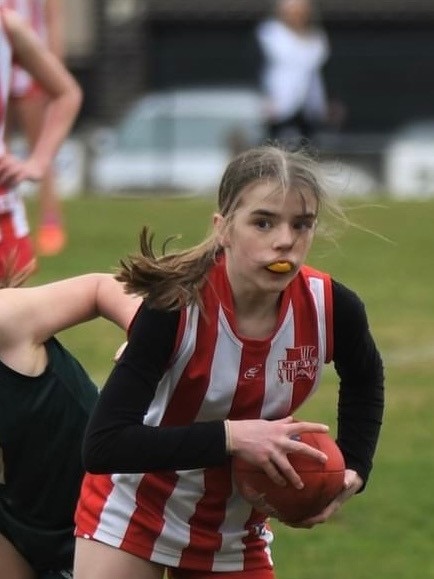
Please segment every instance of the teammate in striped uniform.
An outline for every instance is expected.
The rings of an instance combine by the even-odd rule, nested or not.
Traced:
[[[232,481],[231,456],[237,455],[263,468],[273,481],[300,486],[301,482],[288,459],[287,452],[302,452],[323,460],[322,454],[290,437],[302,431],[325,431],[326,425],[305,422],[293,423],[292,416],[319,385],[324,364],[334,362],[340,380],[337,440],[346,460],[345,486],[339,496],[319,515],[300,524],[306,528],[325,521],[349,498],[366,485],[380,430],[383,408],[383,373],[381,359],[371,334],[361,300],[353,292],[324,273],[304,265],[315,234],[320,207],[329,202],[317,176],[318,166],[304,155],[266,146],[244,152],[230,163],[222,179],[213,235],[195,248],[155,258],[147,229],[142,236],[142,254],[123,262],[118,279],[126,283],[127,290],[140,293],[145,299],[132,325],[127,346],[107,382],[90,421],[84,443],[85,475],[76,514],[77,535],[74,579],[161,579],[166,569],[172,579],[201,579],[224,578],[273,579],[274,573],[270,550],[272,535],[267,518],[242,499]]]
[[[125,294],[122,286],[110,274],[88,274],[38,287],[0,290],[0,578],[5,579],[67,579],[71,576],[74,547],[74,512],[82,478],[81,441],[86,424],[97,397],[97,389],[82,366],[53,335],[66,328],[101,315],[126,329],[141,300]]]
[[[11,88],[11,100],[9,106],[9,130],[12,131],[15,119],[22,128],[28,143],[31,148],[37,140],[48,101],[47,93],[36,79],[20,66],[16,64],[13,69]],[[54,168],[50,165],[40,183],[39,198],[39,224],[36,234],[36,241],[38,253],[42,255],[55,255],[62,251],[66,243],[66,237],[62,217],[61,203],[56,188],[56,180]],[[63,0],[4,0],[7,7],[17,11],[36,33],[41,40],[59,59],[63,60],[64,49],[63,16]]]
[[[29,274],[36,268],[36,261],[29,234],[29,228],[23,202],[15,188],[17,184],[26,179],[36,181],[42,179],[60,145],[66,136],[77,114],[81,101],[81,91],[74,79],[56,57],[47,50],[23,19],[14,11],[0,7],[0,278],[10,270],[14,273],[23,272]],[[4,137],[12,65],[15,62],[19,63],[35,77],[48,95],[49,100],[37,138],[26,160],[19,160],[7,152]]]

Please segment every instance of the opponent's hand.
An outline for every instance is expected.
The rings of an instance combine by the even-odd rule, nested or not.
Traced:
[[[302,453],[324,463],[328,459],[324,453],[297,439],[296,435],[306,432],[328,432],[329,428],[324,424],[299,421],[294,421],[291,416],[283,419],[271,421],[259,419],[251,420],[229,421],[231,444],[230,452],[246,461],[261,467],[276,484],[283,486],[289,483],[300,489],[304,486],[301,478],[291,465],[289,454]]]

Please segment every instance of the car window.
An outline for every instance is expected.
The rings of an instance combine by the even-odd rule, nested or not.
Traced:
[[[224,150],[231,146],[234,139],[241,138],[251,144],[255,144],[259,141],[261,134],[261,128],[253,121],[239,121],[233,118],[217,117],[210,117],[184,116],[173,119],[173,126],[172,133],[174,146],[181,149],[196,150]]]
[[[138,152],[164,152],[173,140],[172,135],[173,121],[166,115],[144,118],[138,115],[127,118],[119,127],[118,140],[119,149],[131,153]]]
[[[152,118],[136,118],[122,124],[119,130],[118,138],[119,148],[129,153],[140,152],[163,152],[171,149],[198,150],[226,150],[235,139],[242,140],[248,145],[256,145],[261,137],[261,127],[253,122],[238,122],[233,119],[217,118],[178,117],[161,116]]]
[[[160,153],[172,150],[182,151],[225,150],[233,146],[234,142],[243,143],[247,146],[255,145],[260,142],[263,132],[260,117],[239,115],[233,110],[217,112],[212,109],[208,115],[206,111],[197,111],[191,112],[176,110],[176,100],[164,99],[159,101],[155,99],[134,108],[119,125],[117,132],[118,147],[123,151],[129,153],[147,152]]]

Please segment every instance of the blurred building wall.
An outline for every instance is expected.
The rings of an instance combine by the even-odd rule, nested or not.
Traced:
[[[204,84],[240,84],[254,86],[257,80],[259,62],[252,32],[258,21],[270,12],[271,0],[220,0],[214,3],[203,0],[65,0],[68,21],[67,32],[68,57],[71,67],[84,87],[86,98],[82,117],[94,119],[99,122],[113,119],[120,115],[127,104],[142,92],[178,86]],[[322,20],[330,36],[332,55],[326,69],[327,84],[332,94],[346,103],[348,109],[347,129],[359,131],[390,131],[411,118],[434,116],[434,0],[317,0]]]

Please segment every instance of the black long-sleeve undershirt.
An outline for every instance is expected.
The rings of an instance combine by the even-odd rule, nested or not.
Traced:
[[[109,473],[148,472],[158,470],[180,470],[222,465],[227,459],[224,421],[195,423],[185,426],[155,427],[143,425],[143,419],[154,396],[157,385],[168,365],[174,348],[179,312],[166,312],[149,309],[143,304],[138,312],[130,333],[129,345],[118,364],[114,367],[102,392],[87,429],[83,450],[85,469],[94,473]],[[354,468],[366,483],[368,478],[380,430],[384,403],[382,362],[370,332],[364,306],[356,294],[338,282],[333,281],[334,363],[340,381],[338,423],[338,442],[343,452],[348,468]]]

